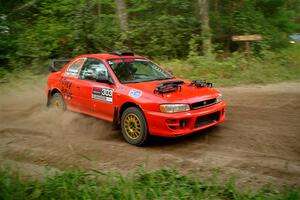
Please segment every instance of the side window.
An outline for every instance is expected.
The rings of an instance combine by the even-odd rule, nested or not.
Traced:
[[[66,71],[65,74],[65,76],[73,77],[77,78],[79,74],[80,69],[84,63],[85,59],[83,58],[81,59],[79,59],[73,62]]]
[[[88,58],[84,65],[83,66],[80,72],[79,78],[83,80],[90,80],[95,81],[97,77],[101,76],[105,76],[109,78],[109,73],[105,65],[102,61],[98,60],[99,59]]]

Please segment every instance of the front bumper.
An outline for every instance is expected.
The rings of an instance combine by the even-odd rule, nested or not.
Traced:
[[[149,131],[151,135],[155,135],[167,137],[175,137],[189,134],[193,132],[201,130],[215,125],[224,121],[225,119],[225,105],[224,101],[219,103],[208,107],[195,110],[191,110],[186,112],[174,113],[165,113],[149,111],[144,111],[145,116],[147,120],[148,126]]]

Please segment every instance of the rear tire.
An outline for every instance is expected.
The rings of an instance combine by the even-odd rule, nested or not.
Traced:
[[[129,143],[133,145],[140,146],[145,145],[149,138],[148,128],[146,120],[142,112],[139,108],[133,107],[128,107],[123,113],[121,117],[121,129],[124,139]]]
[[[60,93],[56,93],[51,97],[50,102],[50,107],[53,108],[58,111],[65,111],[66,109],[66,105],[64,101],[63,97]]]

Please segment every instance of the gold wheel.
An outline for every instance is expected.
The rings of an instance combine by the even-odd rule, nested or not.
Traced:
[[[141,133],[141,122],[137,115],[131,113],[127,115],[124,120],[124,124],[125,132],[128,137],[132,139],[136,139],[140,137]]]
[[[129,143],[133,145],[140,146],[141,146],[147,142],[149,138],[148,129],[147,123],[142,111],[142,110],[136,107],[129,107],[122,113],[121,120],[121,128],[124,139]]]

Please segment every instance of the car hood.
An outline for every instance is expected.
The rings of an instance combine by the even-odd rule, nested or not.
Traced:
[[[151,99],[160,100],[159,104],[160,103],[162,102],[167,103],[192,103],[217,97],[220,92],[214,89],[207,87],[201,87],[189,86],[190,82],[191,81],[180,79],[173,79],[171,80],[157,81],[145,82],[130,84],[125,84],[131,88],[139,90],[143,92],[143,94],[144,98],[150,97],[148,98],[150,98],[154,96],[153,95],[157,98]],[[179,90],[162,94],[160,94],[154,93],[154,91],[160,83],[168,82],[170,81],[184,81],[184,83]]]

